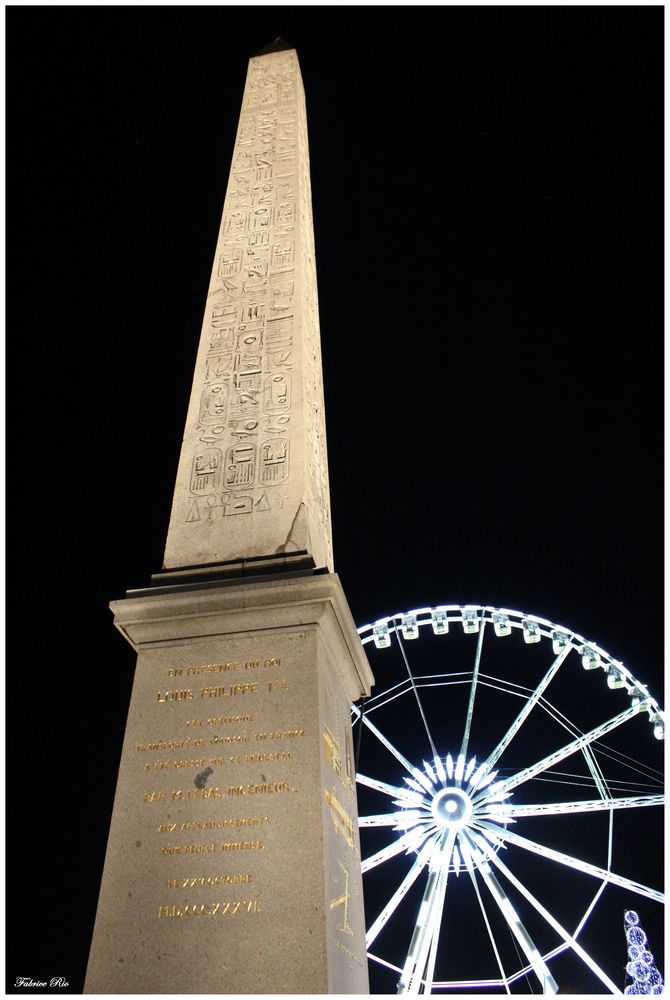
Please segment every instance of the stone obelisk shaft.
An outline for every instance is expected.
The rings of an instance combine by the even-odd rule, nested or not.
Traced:
[[[250,60],[232,165],[211,278],[179,466],[164,560],[164,569],[304,554],[318,567],[333,568],[317,296],[304,91],[295,50],[267,54]]]

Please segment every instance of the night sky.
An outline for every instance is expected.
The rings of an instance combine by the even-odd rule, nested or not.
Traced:
[[[66,976],[72,993],[82,990],[136,656],[112,625],[108,604],[160,569],[197,345],[249,56],[280,35],[297,48],[307,98],[335,562],[357,624],[395,612],[440,603],[480,603],[525,610],[576,630],[619,658],[662,701],[662,190],[663,12],[656,7],[374,8],[9,7],[7,11],[7,729],[7,990],[18,976]],[[661,953],[661,926],[640,897],[651,948]],[[626,849],[661,861],[633,823]]]

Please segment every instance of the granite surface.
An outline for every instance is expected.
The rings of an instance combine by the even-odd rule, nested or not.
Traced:
[[[293,49],[269,53],[250,60],[237,135],[206,305],[179,465],[164,560],[164,569],[306,552],[317,568],[333,569],[317,293],[305,101],[297,55]]]

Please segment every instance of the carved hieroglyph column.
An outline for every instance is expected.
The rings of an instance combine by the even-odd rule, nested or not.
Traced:
[[[164,562],[166,568],[307,553],[318,567],[333,568],[314,245],[304,91],[296,54],[292,49],[262,56],[250,61],[234,154],[211,278],[177,478]]]
[[[304,99],[296,53],[283,48],[251,59],[198,355],[162,572],[152,576],[152,585],[111,604],[116,624],[138,655],[85,989],[86,993],[363,993],[368,991],[353,752],[349,719],[351,702],[370,692],[372,676],[332,562],[317,302]]]

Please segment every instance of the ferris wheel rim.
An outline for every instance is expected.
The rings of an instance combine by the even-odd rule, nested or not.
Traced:
[[[643,701],[648,703],[650,716],[654,715],[664,727],[666,714],[657,701],[650,693],[646,684],[639,681],[627,667],[596,642],[587,639],[575,631],[540,616],[508,608],[476,604],[440,604],[395,613],[358,627],[357,632],[363,645],[373,642],[377,645],[375,631],[387,629],[389,634],[399,632],[407,639],[406,632],[414,627],[418,630],[430,626],[435,630],[436,616],[444,614],[447,627],[452,624],[466,624],[470,622],[491,624],[495,628],[500,622],[499,615],[510,628],[523,631],[526,624],[536,627],[540,637],[553,639],[557,635],[565,640],[565,644],[585,658],[592,654],[598,668],[606,672],[610,670],[618,672],[628,693],[632,695],[639,693]]]

